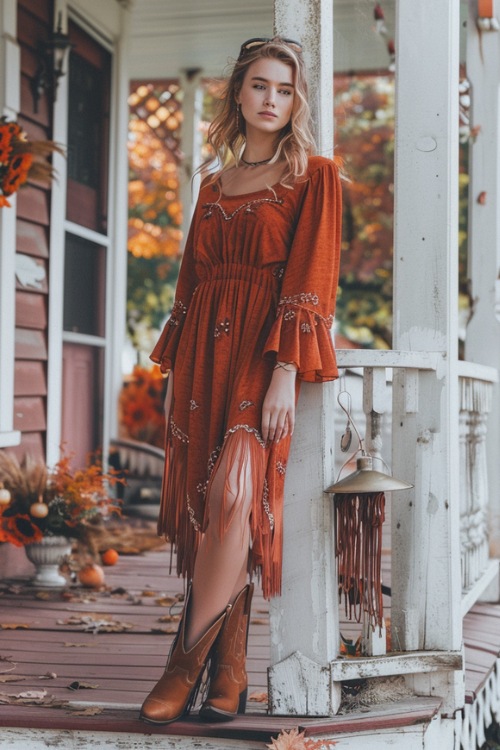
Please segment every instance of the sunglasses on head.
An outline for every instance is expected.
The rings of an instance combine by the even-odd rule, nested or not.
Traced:
[[[239,59],[246,53],[256,48],[265,44],[274,42],[276,40],[272,38],[251,38],[242,44],[240,50]],[[277,43],[281,42],[288,45],[298,52],[302,52],[302,45],[298,41],[286,38],[279,38]]]

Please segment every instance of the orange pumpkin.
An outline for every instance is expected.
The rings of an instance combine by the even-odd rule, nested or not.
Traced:
[[[78,574],[78,579],[83,586],[87,588],[98,588],[104,584],[105,577],[103,569],[99,565],[92,563],[88,563],[81,568]]]
[[[102,563],[107,566],[111,566],[116,564],[119,558],[119,554],[116,550],[111,548],[102,553],[101,556]]]

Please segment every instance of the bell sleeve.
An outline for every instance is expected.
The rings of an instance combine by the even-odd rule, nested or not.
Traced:
[[[341,186],[337,168],[333,161],[321,158],[319,165],[310,176],[305,190],[284,276],[276,318],[265,344],[264,356],[274,352],[277,361],[296,363],[299,379],[310,382],[322,382],[335,379],[338,374],[331,330],[333,324],[340,262],[341,232]]]
[[[193,294],[198,283],[195,266],[194,249],[197,211],[191,223],[182,259],[176,287],[175,298],[171,314],[164,327],[159,339],[150,356],[151,360],[160,365],[161,372],[165,373],[174,367],[175,358],[183,326]]]

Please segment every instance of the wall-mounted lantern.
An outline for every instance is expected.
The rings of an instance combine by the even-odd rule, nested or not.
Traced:
[[[50,37],[40,44],[39,53],[39,66],[36,74],[33,80],[32,86],[35,112],[38,112],[38,103],[41,97],[44,93],[48,93],[52,102],[56,102],[59,80],[65,73],[64,67],[67,51],[74,46],[70,41],[68,35],[62,32],[62,14],[58,13],[57,29],[51,33]]]

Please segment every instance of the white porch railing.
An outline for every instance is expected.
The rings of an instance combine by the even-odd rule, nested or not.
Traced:
[[[488,416],[492,407],[493,388],[499,377],[496,370],[469,362],[458,362],[457,369],[459,387],[460,461],[460,535],[462,586],[463,595],[467,602],[466,612],[473,605],[496,571],[496,565],[489,573],[488,524],[488,472],[486,456],[486,441],[488,429]],[[435,370],[438,362],[431,353],[423,355],[414,353],[351,351],[339,351],[339,362],[341,367],[350,369],[361,368],[363,373],[363,393],[362,404],[353,404],[354,409],[362,407],[366,417],[365,445],[373,456],[390,455],[391,446],[385,444],[381,418],[391,401],[386,391],[391,388],[392,370],[404,364],[405,380],[413,379],[415,389],[417,370]],[[404,358],[396,365],[398,354]]]
[[[486,450],[487,420],[492,407],[493,377],[468,363],[459,363],[460,434],[460,532],[461,554],[462,588],[464,593],[472,590],[488,566],[489,554],[488,531],[488,483]]]
[[[456,365],[457,407],[460,412],[460,434],[455,436],[460,444],[460,498],[436,498],[426,495],[429,479],[425,472],[439,471],[439,461],[406,466],[407,476],[400,471],[400,478],[411,482],[414,475],[418,477],[413,504],[411,498],[401,501],[399,492],[392,498],[393,512],[399,502],[405,503],[404,520],[413,526],[412,545],[428,545],[428,526],[417,527],[433,521],[428,514],[429,502],[454,506],[457,521],[451,532],[461,544],[456,546],[456,560],[445,559],[440,563],[462,568],[462,603],[457,606],[464,614],[473,605],[498,571],[498,562],[490,561],[488,550],[488,487],[485,445],[488,414],[491,408],[493,385],[498,379],[498,372],[492,368],[461,362]],[[334,711],[338,708],[340,683],[346,680],[402,674],[415,676],[438,672],[458,675],[463,667],[462,651],[424,645],[428,642],[420,636],[413,637],[420,591],[425,589],[430,555],[415,552],[410,547],[398,552],[398,567],[392,570],[393,597],[391,615],[393,652],[385,653],[383,643],[368,644],[366,654],[378,654],[354,659],[334,658],[329,664],[329,679],[324,668],[307,656],[310,631],[290,628],[290,636],[281,629],[279,636],[279,658],[270,670],[270,709],[276,713],[294,713],[294,705],[303,690],[304,680],[314,683],[318,674],[318,691],[331,680]],[[444,359],[442,353],[388,351],[338,350],[338,366],[345,370],[356,370],[363,375],[362,409],[366,417],[365,441],[367,449],[377,455],[391,455],[382,441],[390,418],[391,404],[387,391],[392,388],[394,414],[416,415],[424,403],[430,381],[439,382],[442,375]],[[314,702],[310,692],[298,711],[314,715]],[[332,564],[330,596],[337,591],[336,570]],[[402,623],[406,631],[400,641],[395,623]],[[287,610],[286,600],[281,600],[281,619]],[[386,533],[385,548],[395,541]],[[360,402],[353,404],[353,412],[360,413]],[[333,630],[338,619],[338,607],[333,616]],[[396,597],[393,589],[403,582]],[[439,592],[435,592],[435,601],[439,602]],[[432,434],[428,441],[432,452]],[[291,693],[285,697],[292,684]]]

